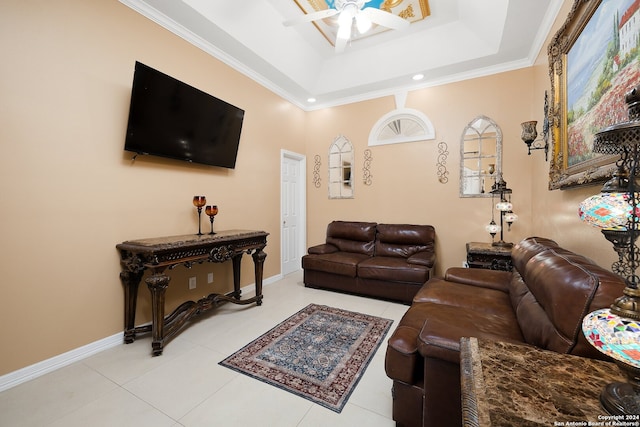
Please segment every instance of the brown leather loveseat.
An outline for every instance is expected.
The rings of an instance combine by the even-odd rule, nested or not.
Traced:
[[[515,245],[512,252],[513,272],[477,269],[449,268],[444,277],[430,279],[415,296],[413,302],[388,341],[385,364],[387,376],[393,379],[393,416],[398,426],[461,426],[460,355],[460,338],[469,336],[492,340],[529,344],[543,349],[599,359],[601,355],[588,344],[581,331],[582,318],[588,313],[608,306],[622,294],[625,284],[619,276],[594,264],[590,259],[561,248],[554,240],[532,237]]]
[[[326,243],[310,247],[307,254],[301,259],[304,272],[304,282],[306,287],[328,289],[399,301],[409,305],[414,296],[426,281],[431,277],[436,258],[434,247],[435,231],[431,225],[379,224],[371,222],[333,221],[327,226]]]

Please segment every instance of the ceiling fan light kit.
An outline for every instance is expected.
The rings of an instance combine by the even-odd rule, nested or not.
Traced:
[[[372,26],[372,22],[370,18],[364,14],[357,14],[355,17],[356,22],[356,26],[360,34],[363,34],[370,30]]]
[[[338,38],[347,40],[350,39],[353,20],[357,11],[353,11],[353,7],[349,7],[344,9],[340,14],[338,18],[338,24],[339,26],[337,34]]]
[[[341,52],[345,47],[348,41],[352,38],[354,23],[359,35],[365,34],[375,24],[391,29],[400,30],[408,27],[410,22],[392,13],[388,12],[372,7],[367,7],[363,9],[368,0],[335,0],[334,8],[327,9],[307,14],[300,17],[288,20],[283,23],[286,26],[290,26],[325,19],[337,15],[338,28],[336,38],[335,48],[336,52]]]

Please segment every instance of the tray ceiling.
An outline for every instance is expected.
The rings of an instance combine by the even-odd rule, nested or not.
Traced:
[[[332,44],[318,26],[308,23],[285,28],[283,21],[302,16],[304,0],[252,0],[119,0],[124,4],[195,45],[303,109],[310,110],[349,103],[530,66],[538,54],[564,0],[428,0],[430,15],[413,21],[407,30],[387,30],[353,40],[342,53],[336,53]],[[417,82],[411,78],[418,73],[425,77]],[[308,98],[315,98],[317,102],[309,103]],[[417,0],[403,0],[409,3]]]

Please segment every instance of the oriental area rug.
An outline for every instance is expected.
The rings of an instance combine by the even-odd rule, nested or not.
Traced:
[[[392,324],[392,320],[320,305],[310,304],[235,353],[223,360],[219,364],[297,395],[336,412],[340,413],[379,347]]]

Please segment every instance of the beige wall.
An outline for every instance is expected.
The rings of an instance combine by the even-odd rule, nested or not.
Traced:
[[[280,275],[279,196],[280,148],[307,155],[307,245],[322,242],[328,221],[340,219],[433,224],[437,229],[438,272],[464,261],[466,241],[491,241],[483,228],[491,216],[491,200],[458,198],[459,140],[464,126],[479,113],[491,117],[502,128],[504,140],[503,168],[520,220],[504,238],[513,242],[532,234],[554,237],[564,245],[610,265],[613,252],[598,232],[580,223],[575,212],[578,202],[598,190],[593,188],[551,192],[547,190],[548,165],[539,151],[529,157],[521,140],[519,122],[542,119],[544,90],[549,88],[544,51],[535,67],[408,93],[406,107],[422,110],[434,124],[438,138],[432,141],[372,147],[372,186],[362,185],[363,154],[372,124],[395,107],[393,96],[345,106],[306,113],[114,0],[9,1],[0,2],[0,143],[1,205],[0,288],[0,376],[122,331],[123,293],[118,277],[119,265],[115,244],[127,239],[196,232],[197,222],[191,199],[194,194],[204,194],[221,208],[215,224],[218,229],[252,228],[270,231],[264,277]],[[230,171],[153,158],[139,158],[135,161],[122,149],[134,62],[138,60],[247,110],[236,170]],[[170,308],[185,298],[195,299],[210,292],[228,289],[229,265],[202,265],[190,270],[177,267],[167,296]],[[327,200],[327,151],[337,135],[345,135],[355,145],[355,199]],[[449,183],[439,184],[436,172],[437,142],[447,142]],[[148,291],[141,285],[138,323],[148,321]],[[313,187],[313,156],[322,155],[322,188]],[[243,284],[252,283],[251,260],[244,260]],[[196,274],[199,284],[197,291],[187,291],[187,277]],[[572,0],[567,0],[553,31],[562,23]],[[214,286],[202,285],[209,270],[216,275]]]
[[[603,238],[600,231],[581,222],[577,214],[577,207],[583,199],[600,191],[598,186],[548,191],[549,162],[545,162],[543,151],[534,151],[530,157],[520,135],[522,121],[537,120],[540,135],[544,116],[544,92],[550,90],[546,46],[565,20],[574,0],[566,0],[534,66],[519,70],[442,86],[413,91],[408,94],[406,107],[420,110],[428,116],[436,130],[436,139],[432,141],[372,147],[367,146],[369,131],[379,118],[396,107],[393,96],[308,114],[307,160],[311,161],[316,153],[323,157],[323,178],[326,184],[327,151],[333,139],[342,133],[355,145],[355,200],[327,200],[326,185],[319,189],[308,186],[308,245],[323,241],[327,223],[333,219],[348,219],[387,222],[427,223],[436,226],[439,274],[447,268],[460,265],[465,257],[465,243],[471,241],[491,241],[483,226],[491,219],[491,199],[459,198],[459,140],[465,126],[478,114],[488,115],[501,127],[503,134],[503,173],[508,185],[513,191],[512,200],[519,219],[505,235],[505,241],[515,242],[530,235],[551,237],[567,248],[585,254],[607,268],[617,258],[612,248]],[[436,169],[437,143],[445,141],[449,148],[447,167],[450,172],[448,184],[438,183]],[[373,184],[369,186],[362,185],[363,150],[371,148]],[[308,171],[308,183],[312,182],[312,167]]]
[[[304,153],[304,112],[115,0],[13,1],[0,2],[0,144],[1,203],[0,290],[0,375],[118,333],[123,328],[123,291],[119,279],[119,261],[115,244],[128,239],[197,232],[197,217],[190,198],[202,193],[221,208],[214,225],[219,229],[248,228],[269,231],[265,278],[280,274],[279,198],[280,149]],[[123,150],[133,70],[136,59],[246,110],[236,170],[225,170],[148,157],[131,161],[132,154]],[[226,290],[230,265],[206,265],[189,270],[176,268],[168,294],[168,306],[174,306],[187,297],[194,300],[213,291]],[[148,289],[141,285],[138,323],[148,321]],[[243,286],[253,282],[252,260],[246,256],[243,265]],[[194,291],[188,291],[187,276],[196,275],[200,286]],[[214,287],[205,285],[208,271],[215,272]]]
[[[484,228],[491,218],[492,203],[490,198],[459,198],[460,138],[466,125],[479,115],[485,115],[493,119],[503,130],[503,176],[513,191],[514,210],[519,216],[520,221],[514,224],[511,232],[505,232],[505,240],[514,242],[530,234],[531,208],[529,197],[530,173],[534,159],[527,158],[525,146],[519,138],[520,128],[519,123],[529,119],[529,107],[512,94],[523,94],[530,99],[531,68],[412,92],[407,96],[406,107],[422,111],[435,126],[436,140],[382,146],[368,147],[369,131],[379,118],[395,108],[394,96],[316,112],[308,113],[307,159],[312,159],[316,153],[323,158],[322,177],[326,185],[327,155],[330,143],[341,133],[351,141],[355,149],[355,199],[328,200],[326,186],[320,188],[308,187],[308,245],[316,244],[324,238],[327,223],[333,219],[366,220],[377,222],[431,224],[436,228],[438,255],[438,272],[443,272],[446,267],[461,265],[466,256],[465,243],[471,241],[491,241]],[[442,185],[438,180],[436,162],[438,155],[438,142],[447,142],[449,153],[446,164],[449,182]],[[373,160],[371,165],[372,185],[367,186],[362,183],[363,153],[366,148],[371,148]]]

